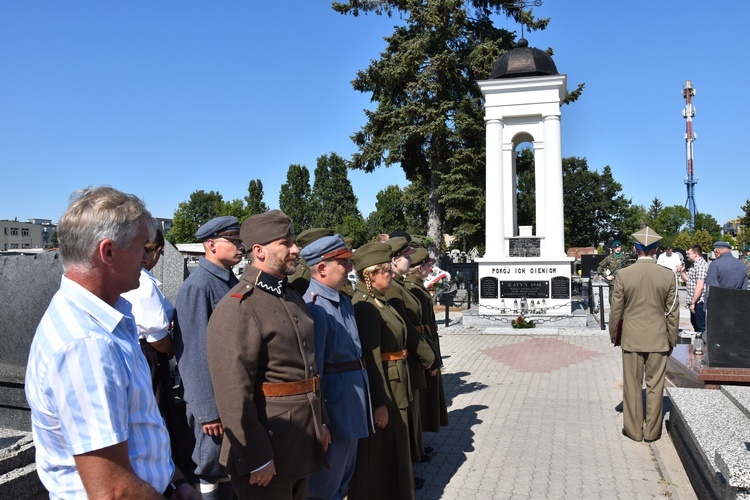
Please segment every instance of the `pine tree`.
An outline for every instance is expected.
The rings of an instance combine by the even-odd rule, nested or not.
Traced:
[[[281,185],[279,197],[279,205],[281,210],[292,219],[294,226],[295,233],[297,234],[311,227],[311,218],[313,210],[311,206],[311,202],[310,173],[306,166],[295,164],[290,164],[287,174],[287,182]]]

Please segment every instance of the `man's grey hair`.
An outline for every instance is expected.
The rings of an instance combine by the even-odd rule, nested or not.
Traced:
[[[127,248],[141,228],[141,224],[145,223],[148,228],[150,241],[156,236],[157,223],[140,199],[134,195],[125,193],[107,186],[79,190],[71,194],[71,204],[58,222],[57,233],[64,271],[73,268],[91,269],[93,265],[92,257],[99,243],[105,239],[110,239],[118,248]]]

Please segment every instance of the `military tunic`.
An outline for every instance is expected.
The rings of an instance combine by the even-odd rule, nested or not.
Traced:
[[[219,465],[218,459],[221,445],[221,438],[208,435],[203,433],[202,425],[219,419],[212,383],[207,369],[206,352],[206,329],[209,319],[220,301],[238,281],[232,271],[201,257],[197,268],[190,275],[179,289],[175,304],[174,327],[174,341],[175,355],[183,384],[188,424],[192,428],[196,442],[192,455],[192,460],[196,465],[195,474],[201,476],[222,476],[226,474],[223,467]]]
[[[209,323],[207,337],[207,357],[216,396],[216,401],[225,431],[219,462],[225,465],[239,496],[266,497],[265,491],[277,481],[306,481],[308,476],[327,463],[321,442],[322,426],[326,420],[319,391],[287,396],[264,396],[257,388],[259,384],[297,382],[313,378],[319,374],[315,359],[313,320],[301,296],[286,285],[286,281],[263,272],[253,266],[247,266],[240,281],[218,305]],[[254,486],[240,490],[238,486],[247,485],[249,473],[266,465],[272,458],[277,472],[268,487]]]
[[[299,294],[304,296],[309,286],[311,277],[307,264],[304,258],[300,257],[294,273],[288,278],[288,282]]]
[[[431,340],[436,352],[436,358],[431,369],[439,369],[435,377],[427,375],[426,380],[426,388],[420,401],[421,405],[420,412],[423,431],[438,432],[441,426],[448,426],[448,416],[441,371],[442,359],[434,309],[431,295],[424,286],[423,280],[414,274],[406,275],[405,284],[408,290],[419,300],[422,307],[422,315],[425,325],[428,329],[425,333]]]
[[[372,409],[385,405],[388,410],[388,423],[384,429],[377,429],[375,433],[359,441],[355,471],[350,486],[348,498],[352,500],[414,499],[414,482],[408,435],[408,407],[412,396],[406,359],[383,361],[380,353],[395,353],[406,349],[406,325],[401,317],[388,303],[383,293],[374,288],[370,293],[364,283],[360,281],[353,301],[356,320],[370,385]]]
[[[436,358],[434,351],[424,336],[425,325],[422,316],[422,308],[419,300],[405,287],[404,276],[395,273],[390,289],[386,294],[387,300],[402,317],[407,325],[407,349],[409,353],[408,363],[410,371],[410,380],[412,381],[413,401],[409,408],[410,418],[410,437],[412,460],[418,463],[422,458],[424,451],[420,411],[421,405],[421,393],[427,386],[425,370],[431,368]]]

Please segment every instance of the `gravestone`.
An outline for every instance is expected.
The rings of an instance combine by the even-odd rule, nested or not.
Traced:
[[[37,327],[52,298],[59,288],[63,272],[62,261],[58,252],[54,251],[28,256],[0,256],[0,335],[0,344],[3,348],[0,352],[0,428],[30,431],[30,413],[24,393],[24,379],[30,346]],[[185,259],[168,241],[165,246],[164,255],[151,272],[163,283],[162,289],[167,297],[174,303],[179,288],[187,275]]]
[[[706,306],[706,336],[707,348],[710,358],[710,367],[715,368],[750,368],[750,323],[747,316],[750,306],[750,291],[721,288],[715,286],[710,288]]]

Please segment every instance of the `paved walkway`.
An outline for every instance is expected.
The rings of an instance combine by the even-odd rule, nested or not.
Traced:
[[[425,479],[425,487],[416,493],[419,499],[598,499],[695,498],[677,456],[672,454],[671,443],[665,429],[661,442],[652,445],[634,442],[621,435],[622,417],[618,410],[622,396],[621,351],[611,346],[607,333],[592,328],[582,335],[487,335],[476,329],[464,329],[454,326],[441,330],[441,348],[445,358],[444,380],[449,409],[450,426],[436,434],[425,433],[425,442],[436,450],[431,462],[415,465],[415,474]],[[659,448],[665,450],[667,467]]]

